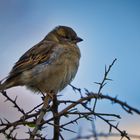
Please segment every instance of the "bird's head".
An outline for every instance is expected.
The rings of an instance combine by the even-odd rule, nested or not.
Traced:
[[[50,40],[51,39],[58,42],[68,42],[75,43],[75,44],[84,40],[82,39],[81,38],[77,36],[76,32],[71,28],[66,26],[58,26],[50,32],[47,36],[49,39]]]

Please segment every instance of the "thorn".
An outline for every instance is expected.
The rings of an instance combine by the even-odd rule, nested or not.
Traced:
[[[94,82],[95,84],[100,85],[102,84],[98,82]]]
[[[112,130],[112,126],[110,125],[109,132],[110,134]]]
[[[14,100],[15,103],[17,100],[17,95]]]
[[[14,136],[14,138],[15,140],[17,136],[17,132]]]
[[[3,120],[0,118],[1,125],[2,124],[4,124]]]
[[[8,121],[5,117],[4,120],[8,123],[10,123],[9,120]]]
[[[119,123],[119,121],[116,125],[117,129],[119,124]]]
[[[9,99],[5,99],[4,102],[7,102],[8,100]]]
[[[89,93],[89,90],[85,88],[84,87],[85,92]]]
[[[113,81],[113,80],[109,78],[105,78],[105,80],[112,81]]]
[[[102,85],[102,89],[106,84],[108,83],[105,83]]]
[[[105,74],[107,72],[107,68],[105,64]]]

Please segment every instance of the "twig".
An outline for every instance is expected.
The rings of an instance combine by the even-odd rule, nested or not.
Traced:
[[[10,101],[14,106],[13,107],[18,109],[18,111],[22,113],[24,116],[25,114],[24,110],[20,108],[16,102],[17,100],[17,95],[16,97],[13,101],[7,94],[6,91],[1,91],[2,95],[7,98],[6,99],[5,101]]]
[[[118,133],[96,133],[96,136],[99,137],[105,137],[103,138],[108,137],[120,137],[120,134]],[[76,138],[70,139],[72,140],[81,139],[79,140],[84,140],[92,138],[95,138],[94,134],[89,134],[91,135],[83,136],[79,136],[79,134]],[[140,139],[140,135],[129,134],[129,137],[135,139]]]
[[[117,60],[116,58],[115,58],[112,63],[113,64],[109,65],[108,70],[105,65],[105,71],[103,79],[101,83],[94,82],[99,85],[99,88],[97,93],[100,94],[101,94],[101,91],[106,84],[107,79],[108,80],[112,80],[107,77],[112,67]],[[95,102],[93,107],[93,111],[95,111],[96,103],[97,105],[97,99],[96,97]]]
[[[53,137],[54,135],[53,139],[55,140],[59,140],[60,132],[60,117],[56,114],[58,114],[58,104],[57,97],[55,94],[53,98],[53,103],[52,110],[54,118],[54,132]],[[56,116],[56,117],[55,118],[55,116]],[[61,138],[62,138],[62,137],[61,136]]]
[[[36,135],[38,130],[40,130],[42,125],[41,124],[42,120],[43,122],[43,118],[47,111],[48,105],[49,107],[49,102],[51,99],[49,95],[46,95],[45,99],[44,100],[43,107],[41,109],[39,116],[36,121],[35,126],[35,127],[31,133],[30,134],[30,140],[33,140]]]

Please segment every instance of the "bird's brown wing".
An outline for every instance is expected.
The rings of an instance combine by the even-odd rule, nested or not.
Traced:
[[[47,41],[41,41],[41,42],[34,46],[30,49],[24,54],[20,58],[16,63],[12,69],[9,75],[8,79],[10,79],[16,76],[26,70],[28,70],[32,68],[38,64],[45,62],[50,59],[50,54],[52,53],[54,46],[55,46],[53,42]]]

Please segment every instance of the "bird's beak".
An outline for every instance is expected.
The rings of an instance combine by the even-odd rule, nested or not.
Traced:
[[[83,39],[79,37],[77,37],[76,40],[77,43],[83,41]]]

